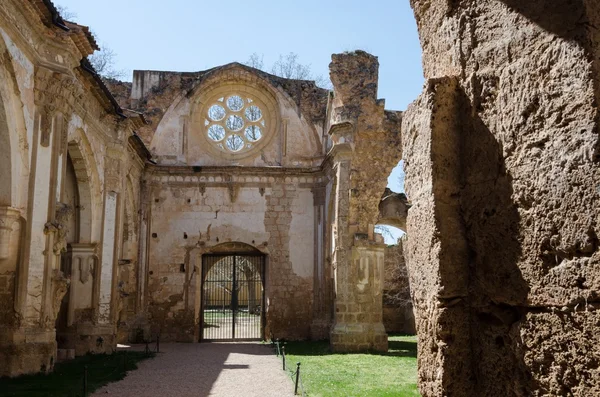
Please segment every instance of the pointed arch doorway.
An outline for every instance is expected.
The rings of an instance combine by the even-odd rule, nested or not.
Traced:
[[[264,291],[265,265],[265,254],[252,252],[227,252],[206,254],[202,255],[201,311],[200,316],[201,323],[200,341],[264,340],[264,319],[265,295]]]

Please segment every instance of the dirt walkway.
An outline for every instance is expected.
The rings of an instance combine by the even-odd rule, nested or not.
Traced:
[[[140,362],[138,370],[130,372],[124,380],[110,384],[96,391],[93,396],[161,397],[176,396],[235,396],[280,397],[293,396],[293,383],[281,367],[281,362],[273,353],[270,347],[255,343],[203,343],[201,344],[160,344],[161,351],[156,358]]]

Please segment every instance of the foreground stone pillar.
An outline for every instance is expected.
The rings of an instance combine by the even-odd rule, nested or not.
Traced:
[[[428,92],[411,105],[405,114],[403,128],[405,134],[403,151],[407,176],[405,188],[412,204],[407,221],[407,236],[404,250],[410,281],[418,340],[420,388],[421,393],[426,396],[454,395],[459,396],[469,396],[473,392],[469,388],[471,376],[470,333],[469,309],[467,304],[468,288],[468,252],[460,216],[460,165],[458,109],[457,80],[446,79],[430,84]]]
[[[600,4],[596,1],[568,1],[468,0],[459,2],[411,0],[421,39],[426,90],[404,115],[403,125],[407,191],[413,205],[409,212],[406,251],[416,310],[419,345],[419,386],[422,395],[490,396],[597,395],[600,390],[600,338],[596,328],[600,321],[599,301],[600,279],[600,197],[598,193],[600,141],[598,135]]]

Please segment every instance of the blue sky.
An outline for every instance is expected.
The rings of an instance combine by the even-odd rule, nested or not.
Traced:
[[[314,75],[327,76],[332,53],[361,49],[379,57],[380,68],[378,97],[386,99],[386,109],[402,110],[421,93],[423,83],[421,56],[415,20],[408,0],[305,0],[301,1],[271,0],[238,1],[156,0],[54,0],[55,4],[63,6],[76,15],[73,19],[80,24],[90,26],[95,33],[100,44],[111,48],[116,54],[116,68],[126,72],[126,80],[130,80],[133,69],[188,71],[198,71],[235,61],[245,62],[253,52],[263,56],[267,72],[281,54],[297,53],[301,64],[309,64]],[[398,167],[389,178],[390,187],[397,192],[400,188],[401,171]]]
[[[421,91],[423,82],[420,51],[415,21],[408,0],[376,0],[368,2],[356,0],[335,1],[325,0],[283,1],[265,0],[245,1],[231,0],[224,2],[189,0],[104,0],[100,1],[80,0],[53,0],[76,14],[76,22],[91,27],[101,43],[110,47],[117,55],[117,68],[126,70],[129,80],[133,69],[145,69],[187,71],[198,71],[234,61],[246,61],[252,53],[264,54],[265,65],[270,65],[277,60],[280,54],[297,53],[301,63],[310,64],[314,74],[327,75],[331,54],[356,49],[363,49],[379,57],[380,67],[379,98],[386,98],[386,108],[394,110],[403,110]]]

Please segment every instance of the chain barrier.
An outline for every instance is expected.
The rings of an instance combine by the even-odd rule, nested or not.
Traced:
[[[282,358],[283,369],[288,375],[291,379],[294,384],[294,394],[297,395],[306,396],[303,385],[302,380],[300,373],[300,369],[301,363],[299,362],[296,363],[296,370],[291,370],[286,367],[286,360],[285,345],[277,339],[273,339],[271,334],[271,345],[274,349],[277,356]],[[298,392],[300,389],[300,395]]]

